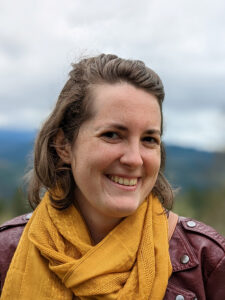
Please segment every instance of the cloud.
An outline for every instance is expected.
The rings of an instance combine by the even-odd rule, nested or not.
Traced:
[[[19,108],[15,108],[9,112],[7,113],[9,114],[1,113],[0,114],[0,128],[7,129],[26,130],[30,130],[39,128],[40,126],[47,117],[49,115],[50,111],[43,109],[37,109]],[[28,127],[27,123],[28,125],[29,123],[29,129]]]
[[[225,120],[225,111],[212,110],[204,109],[200,111],[194,110],[184,110],[182,113],[179,109],[175,110],[165,109],[164,113],[165,123],[164,138],[167,143],[172,144],[176,144],[182,146],[192,147],[209,151],[223,151],[225,147],[224,139],[225,125],[224,118]]]
[[[196,119],[195,126],[199,127],[199,131],[193,131],[187,139],[196,146],[196,135],[199,139],[198,146],[208,147],[210,139],[215,139],[215,145],[219,147],[223,140],[220,130],[213,129],[209,139],[205,132],[209,132],[207,125],[207,119],[224,118],[225,104],[225,88],[224,84],[225,70],[225,21],[224,17],[225,1],[218,0],[213,3],[209,0],[189,1],[172,0],[169,2],[165,0],[157,0],[137,2],[129,0],[106,2],[102,0],[67,0],[63,1],[55,0],[44,1],[24,0],[17,2],[10,0],[1,0],[0,5],[0,16],[1,20],[0,35],[0,68],[1,72],[0,91],[0,126],[13,126],[17,123],[24,128],[38,127],[42,116],[52,108],[57,97],[67,78],[71,62],[86,54],[93,55],[103,52],[108,53],[115,53],[126,58],[141,59],[158,72],[164,81],[166,93],[165,111],[169,111],[168,128],[173,128],[175,123],[184,122],[179,127],[176,134],[168,132],[168,139],[173,142],[185,143],[183,136],[187,136],[190,131],[189,117]],[[32,118],[24,117],[28,110]],[[17,113],[14,113],[16,107]]]

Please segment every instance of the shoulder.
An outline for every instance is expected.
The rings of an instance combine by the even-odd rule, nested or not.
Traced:
[[[9,245],[17,245],[18,242],[23,231],[24,227],[30,218],[32,214],[33,213],[29,213],[29,214],[22,215],[8,221],[0,225],[0,251]]]
[[[0,245],[3,246],[4,246],[4,244],[8,242],[10,243],[14,243],[14,238],[16,242],[17,241],[19,240],[16,238],[20,238],[20,234],[22,233],[24,227],[29,220],[32,214],[33,213],[28,213],[30,214],[25,214],[12,219],[0,225]],[[2,248],[1,246],[0,250]]]
[[[179,217],[179,219],[175,230],[170,242],[170,250],[172,257],[176,249],[182,253],[186,252],[188,256],[190,254],[189,260],[193,262],[198,260],[204,256],[204,258],[208,258],[208,260],[201,260],[202,264],[207,263],[208,270],[207,271],[209,274],[212,270],[210,268],[212,268],[224,257],[225,253],[225,238],[220,234],[212,227],[207,225],[202,222],[189,218],[183,217]],[[175,270],[181,268],[177,265],[175,265]],[[182,259],[179,260],[182,265]],[[187,264],[191,262],[186,263]]]
[[[198,299],[215,299],[219,300],[225,299],[225,286],[223,281],[225,276],[225,238],[221,235],[213,228],[199,221],[190,218],[180,217],[170,242],[170,255],[173,268],[173,273],[169,281],[168,287],[173,293],[175,288],[177,293],[184,296],[188,299],[195,299],[187,297],[195,297]]]
[[[17,226],[22,226],[26,224],[30,218],[32,214],[33,213],[29,213],[27,214],[21,215],[9,220],[5,222],[0,225],[0,232],[6,230],[4,229],[11,228]]]
[[[19,216],[0,225],[0,291],[2,287],[4,282],[4,281],[8,268],[17,246],[25,226],[29,220],[32,214],[33,213],[29,213],[21,216]]]
[[[201,242],[205,239],[214,243],[225,251],[225,237],[218,233],[215,229],[210,226],[205,224],[202,222],[189,218],[183,217],[179,217],[178,227],[182,228],[183,232],[186,233],[187,237],[192,238],[195,236],[201,236],[202,238]]]

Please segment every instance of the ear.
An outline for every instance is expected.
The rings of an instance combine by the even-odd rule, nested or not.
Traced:
[[[54,140],[54,143],[55,149],[58,155],[64,163],[69,164],[71,163],[71,146],[67,139],[65,137],[64,133],[62,129],[59,129],[59,130]]]

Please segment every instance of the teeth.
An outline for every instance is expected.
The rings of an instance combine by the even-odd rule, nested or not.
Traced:
[[[133,186],[137,184],[137,178],[132,179],[126,178],[115,176],[109,176],[109,178],[113,181],[122,185],[129,186]]]
[[[120,177],[119,179],[119,183],[122,184],[123,184],[124,181],[123,178]]]
[[[126,177],[123,181],[124,185],[130,185],[129,182],[129,181]]]

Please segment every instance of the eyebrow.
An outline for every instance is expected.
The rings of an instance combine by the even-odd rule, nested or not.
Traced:
[[[128,130],[128,128],[121,124],[115,123],[111,123],[113,124],[109,124],[103,127],[105,129],[107,129],[114,128],[124,132],[127,132]],[[161,131],[157,129],[149,129],[144,132],[147,134],[153,135],[151,134],[157,134],[161,136]],[[98,127],[97,130],[103,129],[102,128],[102,127]]]

